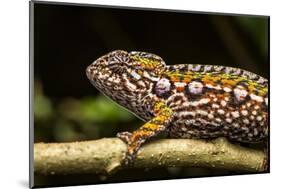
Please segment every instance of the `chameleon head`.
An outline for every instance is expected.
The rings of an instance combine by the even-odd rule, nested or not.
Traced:
[[[128,52],[121,50],[117,50],[104,55],[99,58],[86,68],[86,74],[89,79],[93,85],[103,93],[111,98],[120,104],[130,109],[134,108],[135,104],[138,105],[139,101],[150,92],[153,83],[158,81],[160,73],[165,69],[165,64],[163,60],[158,56],[150,53],[140,52]]]

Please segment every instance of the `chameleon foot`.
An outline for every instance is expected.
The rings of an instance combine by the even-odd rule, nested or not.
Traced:
[[[130,148],[132,133],[128,132],[119,132],[118,134],[117,132],[117,137],[127,144],[128,150],[126,153],[125,157],[122,162],[123,165],[125,166],[129,166],[133,164],[133,160],[135,159],[136,155],[130,150],[129,150]]]
[[[119,132],[118,134],[117,132],[117,137],[127,144],[129,144],[131,136],[132,136],[132,133],[128,132]]]
[[[136,157],[136,155],[134,154],[130,154],[127,152],[125,157],[122,162],[123,165],[127,167],[128,167],[132,166]]]
[[[152,137],[163,131],[165,131],[166,127],[170,121],[170,119],[172,115],[172,110],[165,105],[162,101],[158,102],[154,105],[154,111],[156,115],[156,116],[132,133],[126,132],[118,133],[117,136],[118,137],[126,143],[127,143],[127,153],[124,162],[125,166],[126,165],[132,164],[136,156],[139,149],[143,143]]]

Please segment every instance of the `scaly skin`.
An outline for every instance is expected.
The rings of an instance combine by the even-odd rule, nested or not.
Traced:
[[[118,133],[117,136],[127,143],[128,147],[128,151],[125,160],[125,164],[132,162],[140,146],[150,138],[165,130],[172,138],[197,138],[210,139],[220,137],[225,137],[232,141],[249,143],[266,141],[268,136],[268,83],[267,79],[250,72],[240,69],[221,66],[183,64],[179,65],[166,66],[164,61],[158,56],[153,54],[142,52],[128,52],[120,50],[116,50],[105,55],[96,60],[87,68],[86,73],[92,84],[104,94],[112,99],[119,104],[127,109],[146,122],[146,123],[137,130],[131,133],[127,132]]]

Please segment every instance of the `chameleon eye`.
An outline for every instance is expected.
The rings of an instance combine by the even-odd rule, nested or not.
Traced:
[[[112,72],[116,74],[121,74],[125,72],[126,68],[123,66],[114,66],[116,67],[111,67]]]
[[[112,63],[108,65],[108,69],[110,69],[113,73],[117,74],[121,74],[124,73],[127,67],[125,63]]]

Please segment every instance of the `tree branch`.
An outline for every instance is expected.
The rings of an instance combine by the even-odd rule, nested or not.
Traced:
[[[262,151],[246,148],[229,143],[225,138],[220,138],[210,141],[186,139],[163,139],[150,142],[145,145],[140,149],[132,167],[139,168],[166,167],[195,167],[218,168],[250,172],[261,172],[265,171],[266,154]],[[36,174],[69,174],[92,173],[111,173],[120,168],[122,168],[121,163],[127,149],[126,144],[117,138],[106,138],[98,140],[81,142],[61,143],[38,143],[34,145],[34,170]]]

